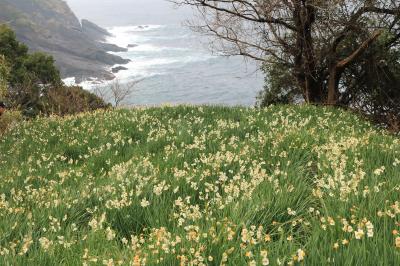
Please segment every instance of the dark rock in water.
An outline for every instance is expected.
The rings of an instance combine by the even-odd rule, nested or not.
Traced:
[[[128,70],[128,68],[121,66],[116,67],[112,68],[112,73],[118,73],[120,71],[124,70]]]
[[[98,45],[98,47],[104,50],[112,52],[126,52],[129,50],[126,48],[120,47],[114,44],[99,42]]]
[[[104,80],[109,80],[107,81],[111,80],[114,80],[116,77],[112,74],[111,73],[108,75],[103,77]],[[100,82],[99,82],[100,84],[102,83]]]
[[[105,65],[126,64],[130,62],[130,60],[128,59],[124,59],[121,57],[117,56],[101,51],[94,51],[92,52],[87,54],[86,58],[97,61],[104,64]]]
[[[139,46],[136,44],[128,44],[127,48],[128,47],[129,48],[133,48]]]
[[[68,6],[65,1],[61,0],[32,1],[22,0],[0,0],[0,23],[5,22],[14,30],[17,36],[18,40],[28,45],[31,51],[41,51],[53,55],[54,58],[63,78],[68,77],[74,77],[78,80],[85,80],[89,77],[93,77],[101,79],[110,79],[115,78],[113,74],[105,69],[116,64],[127,64],[129,60],[108,53],[108,51],[119,52],[125,51],[128,49],[109,44],[103,43],[111,34],[106,30],[87,20],[83,20],[81,24],[75,15]]]

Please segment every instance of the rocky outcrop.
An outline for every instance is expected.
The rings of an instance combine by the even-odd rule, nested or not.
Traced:
[[[112,69],[112,73],[118,73],[120,71],[124,70],[128,70],[128,68],[122,66],[118,66],[113,68]]]
[[[106,39],[106,37],[110,37],[111,35],[108,31],[89,21],[85,19],[84,18],[81,22],[82,29],[83,33],[84,33],[93,40],[100,41],[104,42]]]
[[[7,23],[16,33],[18,40],[29,46],[32,51],[42,51],[53,55],[60,70],[63,77],[76,77],[77,80],[81,80],[91,77],[102,79],[112,79],[113,75],[109,70],[114,64],[125,64],[130,61],[108,53],[108,51],[117,52],[126,51],[126,48],[122,48],[115,45],[104,43],[111,34],[106,30],[87,20],[83,20],[81,23],[65,2],[61,0],[0,0],[0,23]]]
[[[114,44],[107,43],[103,42],[98,42],[97,45],[100,49],[112,52],[125,52],[129,50],[126,48],[120,47]]]

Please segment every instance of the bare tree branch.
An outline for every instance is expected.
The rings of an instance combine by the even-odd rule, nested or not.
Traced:
[[[197,10],[198,22],[192,21],[191,25],[193,29],[213,37],[213,49],[227,55],[240,55],[263,63],[267,65],[276,64],[287,66],[295,79],[299,90],[307,102],[324,102],[327,98],[327,90],[332,90],[334,105],[339,97],[338,88],[340,82],[342,70],[354,62],[382,35],[383,31],[390,32],[391,38],[386,42],[389,48],[397,44],[400,39],[400,30],[397,26],[400,19],[400,0],[376,0],[372,1],[358,0],[209,0],[169,0],[179,5],[188,5]]]

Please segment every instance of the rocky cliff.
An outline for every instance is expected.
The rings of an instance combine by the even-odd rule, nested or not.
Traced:
[[[110,34],[106,30],[87,20],[80,22],[65,2],[61,0],[0,0],[0,23],[7,23],[16,33],[18,39],[22,42],[29,46],[32,51],[42,51],[53,55],[60,70],[63,77],[75,77],[78,81],[90,77],[94,77],[102,79],[112,79],[113,75],[109,70],[112,65],[119,64],[123,64],[130,61],[106,52],[111,51],[122,51],[125,49],[114,45],[103,43]]]

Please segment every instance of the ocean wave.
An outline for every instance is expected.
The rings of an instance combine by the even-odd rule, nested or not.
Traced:
[[[153,69],[162,66],[174,64],[179,62],[179,60],[174,58],[147,58],[149,59],[143,58],[135,58],[137,59],[123,66],[129,69],[122,72],[133,71],[145,71],[145,72],[149,69]]]
[[[157,30],[163,28],[167,26],[165,25],[129,25],[127,26],[119,26],[107,28],[108,31],[113,34],[114,33],[119,33],[123,32],[127,33],[132,32],[140,32]]]
[[[160,75],[167,75],[170,73],[174,73],[175,69],[185,69],[186,65],[198,62],[205,62],[217,57],[193,46],[182,44],[182,41],[172,42],[160,42],[160,38],[164,37],[169,38],[173,36],[178,37],[184,35],[185,31],[179,28],[169,27],[162,25],[147,25],[139,26],[127,26],[113,27],[108,29],[113,36],[108,38],[107,42],[123,47],[128,47],[128,45],[135,45],[128,48],[127,52],[110,53],[119,55],[120,57],[131,59],[131,62],[122,66],[128,69],[120,71],[114,75],[122,82],[127,82],[136,79],[145,79]],[[108,81],[104,81],[93,79],[89,79],[78,85],[80,85],[87,89],[108,84]],[[75,79],[70,78],[65,80],[66,84],[75,85]],[[158,31],[154,33],[147,34],[146,31]],[[110,69],[121,65],[114,65]]]
[[[136,46],[128,48],[128,52],[154,52],[173,51],[177,51],[181,52],[190,51],[190,49],[186,48],[172,47],[158,46],[151,44],[136,44]],[[125,53],[126,55],[126,52],[122,52]],[[124,54],[121,55],[124,56]]]
[[[103,80],[96,78],[90,78],[79,83],[76,82],[76,78],[74,77],[68,77],[62,80],[65,85],[68,86],[79,86],[86,90],[90,90],[89,91],[94,89],[97,87],[106,85],[109,81]]]
[[[144,43],[150,39],[139,33],[156,30],[166,27],[163,25],[145,25],[143,26],[121,26],[109,28],[108,27],[108,31],[113,35],[107,38],[106,42],[110,43],[115,44],[121,47],[126,47],[131,44],[137,44]]]
[[[134,78],[144,78],[144,79],[152,77],[159,75],[163,75],[171,73],[171,69],[175,69],[184,68],[187,64],[199,62],[205,62],[216,57],[211,56],[201,55],[190,55],[192,56],[187,56],[167,58],[136,58],[136,60],[131,62],[124,66],[128,70],[123,70],[117,73],[116,77],[122,81],[127,80]]]
[[[68,77],[62,80],[65,85],[68,86],[72,86],[76,85],[76,81],[75,77]]]
[[[186,56],[181,58],[181,62],[184,63],[202,62],[209,61],[209,60],[217,58],[216,56],[205,54],[197,54],[199,55],[194,55]]]
[[[142,43],[148,40],[148,39],[142,36],[136,36],[125,33],[120,33],[107,38],[106,41],[107,43],[114,44],[121,47],[127,48],[129,44],[130,45],[132,44],[137,45],[138,43]]]

